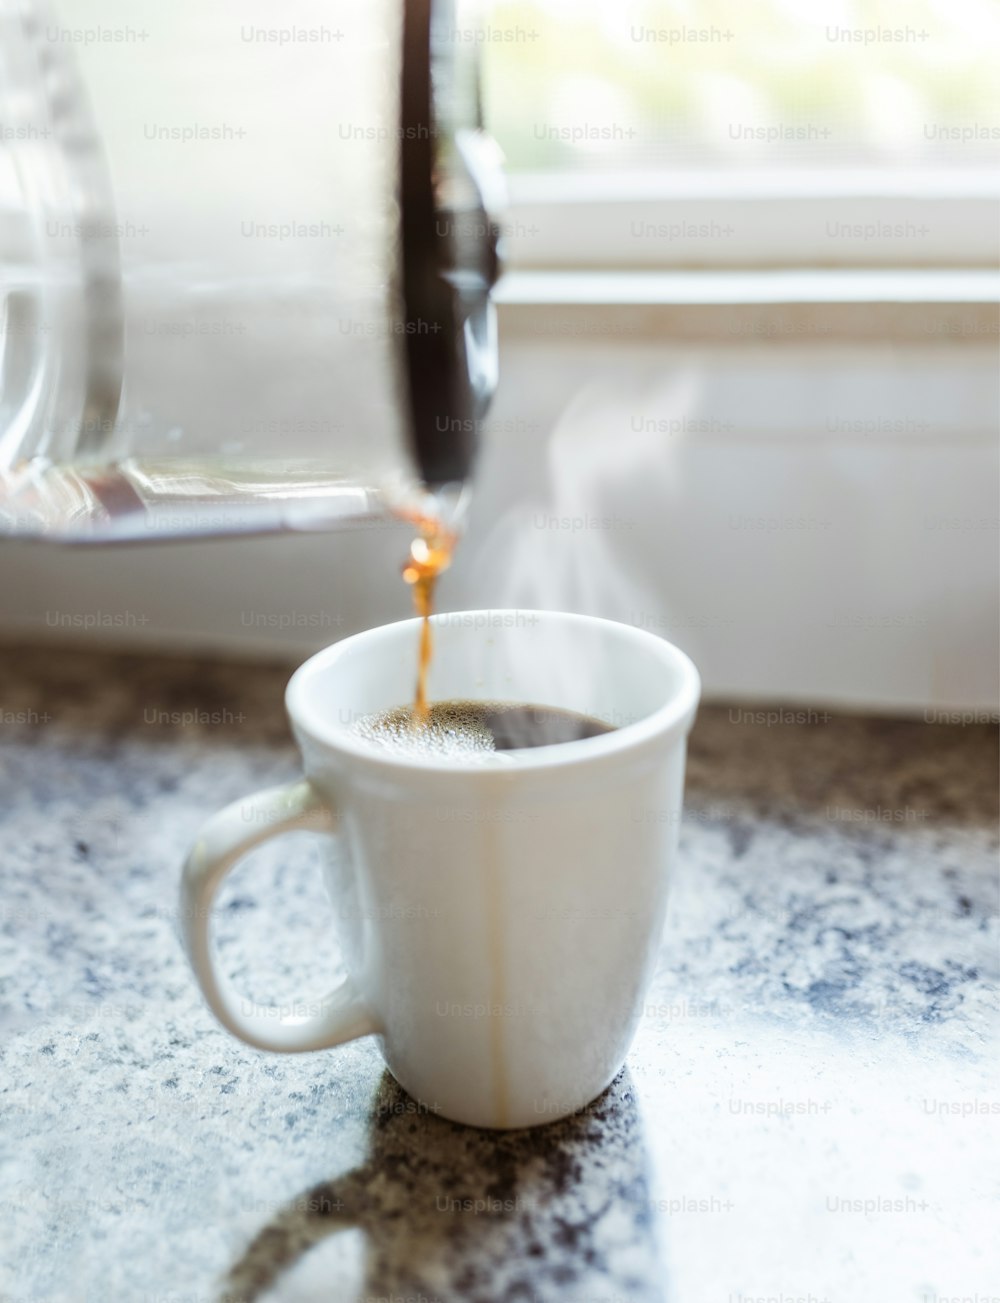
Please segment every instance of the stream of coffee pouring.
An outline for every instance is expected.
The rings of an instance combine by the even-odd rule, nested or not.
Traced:
[[[450,565],[459,536],[457,529],[444,524],[439,515],[418,516],[411,518],[418,531],[402,573],[405,581],[412,586],[415,611],[422,620],[412,718],[414,725],[420,726],[427,722],[429,710],[427,690],[427,678],[433,650],[433,642],[430,618],[433,613],[435,591],[438,578]]]

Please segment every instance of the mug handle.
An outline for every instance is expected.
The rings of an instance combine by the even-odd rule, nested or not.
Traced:
[[[280,1052],[302,1052],[327,1048],[383,1030],[347,977],[304,1014],[257,1006],[248,1011],[226,976],[218,969],[211,945],[210,926],[212,904],[225,876],[251,850],[284,833],[305,830],[335,836],[340,822],[339,816],[306,779],[293,785],[269,789],[235,802],[217,813],[203,826],[183,870],[181,893],[183,936],[191,964],[210,1010],[231,1033],[256,1048]]]

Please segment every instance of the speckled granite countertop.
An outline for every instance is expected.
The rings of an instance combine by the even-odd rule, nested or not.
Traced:
[[[996,746],[993,728],[783,713],[771,720],[739,707],[703,708],[692,739],[682,853],[659,973],[626,1069],[601,1099],[575,1118],[525,1133],[478,1133],[420,1113],[386,1074],[371,1040],[314,1056],[270,1057],[229,1039],[203,1007],[176,938],[176,893],[180,861],[202,817],[229,800],[298,772],[281,705],[287,670],[34,649],[0,651],[0,1025],[4,1039],[0,1083],[0,1298],[191,1303],[213,1300],[515,1300],[519,1303],[719,1303],[985,1300],[1000,1293],[990,1204],[1000,1098],[991,1071],[996,1004]],[[318,960],[337,962],[318,874],[305,841],[299,854],[252,861],[233,878],[222,907],[222,941],[248,995],[317,991]]]

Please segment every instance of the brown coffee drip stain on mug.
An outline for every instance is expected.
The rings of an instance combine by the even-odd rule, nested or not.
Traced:
[[[505,940],[506,913],[502,879],[500,824],[487,822],[483,828],[483,853],[487,947],[491,979],[490,1003],[499,1011],[507,1005],[508,991]],[[488,1018],[491,1053],[493,1068],[494,1101],[498,1122],[501,1127],[507,1126],[510,1114],[509,1082],[505,1034],[507,1020],[500,1015]]]
[[[437,579],[450,565],[458,537],[433,518],[421,516],[409,517],[418,529],[418,534],[411,545],[409,558],[403,569],[403,579],[413,587],[414,606],[422,621],[413,716],[414,724],[425,724],[428,715],[427,678],[433,647],[430,617],[432,613]]]

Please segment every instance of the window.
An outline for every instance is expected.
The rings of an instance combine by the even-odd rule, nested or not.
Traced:
[[[990,0],[796,0],[625,0],[498,0],[477,37],[484,47],[488,123],[507,154],[512,195],[510,254],[514,266],[677,266],[818,265],[993,266],[997,256],[997,162],[1000,157],[1000,9]]]

